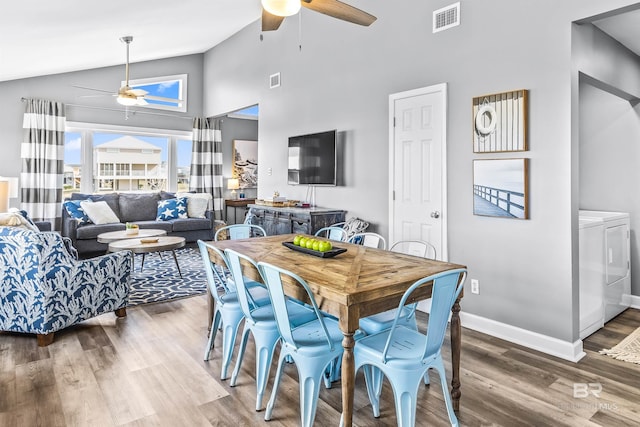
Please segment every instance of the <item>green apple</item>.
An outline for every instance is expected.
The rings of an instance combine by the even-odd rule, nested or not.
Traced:
[[[314,251],[318,251],[321,242],[318,240],[314,240],[312,244],[312,248]]]
[[[306,241],[309,239],[303,236],[299,240],[299,246],[302,247],[306,247]]]
[[[307,239],[305,243],[305,247],[308,249],[312,249],[313,243],[316,240],[311,238],[309,239]]]
[[[321,252],[326,252],[332,249],[332,245],[331,242],[327,241],[321,241],[319,245],[319,249],[317,249]]]
[[[299,246],[300,244],[300,240],[304,237],[300,235],[296,235],[293,240],[293,244]]]

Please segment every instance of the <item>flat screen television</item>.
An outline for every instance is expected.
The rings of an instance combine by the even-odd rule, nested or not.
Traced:
[[[288,184],[297,185],[326,185],[333,186],[337,185],[337,151],[336,142],[337,130],[328,131],[311,134],[290,137],[288,143]]]

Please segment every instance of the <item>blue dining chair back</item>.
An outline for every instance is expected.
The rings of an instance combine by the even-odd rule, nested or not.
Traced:
[[[262,400],[268,380],[274,350],[280,337],[274,314],[273,306],[269,303],[258,306],[253,300],[249,289],[245,285],[247,281],[241,261],[258,272],[258,268],[255,262],[247,256],[227,248],[225,253],[237,290],[238,300],[245,318],[243,332],[234,370],[231,377],[230,386],[235,386],[240,372],[249,335],[253,335],[256,351],[256,411],[262,410]],[[286,304],[290,323],[295,327],[315,319],[315,313],[311,309],[299,304],[287,300]]]
[[[202,241],[197,240],[207,279],[209,291],[215,302],[215,307],[211,324],[211,328],[203,359],[209,361],[213,349],[216,335],[219,328],[223,329],[221,376],[222,380],[226,379],[228,367],[231,361],[239,325],[245,317],[239,302],[235,286],[231,287],[227,278],[228,262],[225,254],[218,248]],[[251,296],[254,304],[261,305],[269,302],[268,291],[256,281],[248,285],[251,289]],[[210,251],[220,260],[219,264],[212,262]]]
[[[430,276],[417,281],[403,294],[391,328],[385,331],[365,337],[356,342],[354,352],[356,372],[361,366],[364,371],[367,390],[375,418],[380,416],[380,394],[381,388],[376,382],[382,380],[374,374],[380,371],[391,383],[394,394],[398,425],[404,427],[411,427],[415,425],[417,395],[421,379],[431,367],[437,371],[440,379],[447,412],[452,425],[457,426],[458,422],[453,409],[447,383],[441,351],[451,308],[459,295],[466,278],[466,269],[454,269]],[[415,290],[430,283],[432,281],[432,303],[426,335],[399,324],[401,311]]]
[[[262,226],[251,224],[246,224],[235,224],[222,227],[218,229],[214,235],[214,241],[225,240],[235,240],[253,237],[263,237],[268,235]]]
[[[315,234],[315,236],[327,238],[334,241],[346,241],[347,237],[347,233],[345,229],[341,227],[331,226],[327,227],[324,227],[318,230]]]
[[[326,371],[331,362],[340,356],[343,350],[341,344],[343,335],[339,328],[337,320],[325,317],[319,309],[309,285],[299,276],[289,271],[264,262],[259,262],[258,267],[266,283],[270,294],[279,331],[281,335],[281,349],[273,389],[265,413],[265,420],[270,420],[272,415],[281,379],[284,362],[288,357],[295,363],[298,373],[301,426],[310,427],[314,422],[320,388]],[[289,306],[284,292],[282,276],[296,283],[305,291],[315,315],[315,320],[296,327],[289,321]]]

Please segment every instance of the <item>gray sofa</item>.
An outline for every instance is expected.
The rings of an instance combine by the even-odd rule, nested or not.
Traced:
[[[102,233],[114,231],[125,230],[125,223],[135,223],[142,229],[161,229],[166,231],[168,235],[185,237],[186,242],[195,242],[199,239],[204,240],[213,240],[214,224],[213,212],[208,210],[205,214],[206,218],[190,218],[161,221],[156,221],[157,207],[158,200],[175,198],[174,193],[164,192],[150,193],[124,193],[90,194],[73,193],[70,200],[83,200],[90,199],[94,202],[105,201],[120,220],[120,223],[104,224],[88,224],[78,225],[78,221],[70,216],[63,205],[62,210],[62,223],[61,234],[70,238],[80,257],[106,252],[108,244],[97,243],[97,236]]]

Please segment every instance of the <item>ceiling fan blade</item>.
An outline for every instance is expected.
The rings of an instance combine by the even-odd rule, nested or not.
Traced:
[[[285,18],[268,13],[264,8],[262,11],[262,17],[261,21],[262,25],[262,31],[272,31],[277,30]]]
[[[301,5],[306,8],[342,20],[360,25],[367,26],[371,25],[378,18],[366,12],[337,0],[301,0]]]
[[[112,91],[94,88],[81,86],[76,85],[72,85],[72,87],[82,89],[94,91],[104,92],[105,93],[114,94],[114,92]]]

